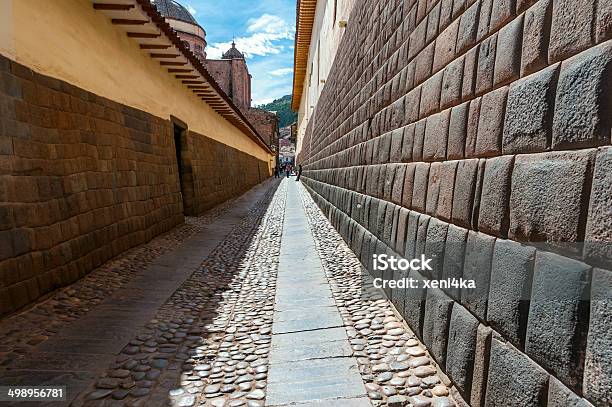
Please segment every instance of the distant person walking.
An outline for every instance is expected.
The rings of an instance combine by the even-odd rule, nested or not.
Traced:
[[[290,165],[288,163],[286,166],[286,177],[288,178],[290,177],[291,169]]]
[[[299,181],[300,181],[300,179],[302,172],[302,166],[300,163],[298,166],[296,182]]]
[[[275,178],[279,178],[280,170],[278,166],[275,166],[274,170],[274,174]]]

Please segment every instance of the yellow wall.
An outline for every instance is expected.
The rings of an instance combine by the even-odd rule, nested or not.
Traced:
[[[94,10],[92,0],[0,0],[0,53],[38,72],[70,83],[104,97],[145,111],[168,120],[171,114],[187,123],[190,129],[270,163],[271,156],[246,135],[218,114],[171,75],[121,30],[111,24],[110,20],[103,14]]]

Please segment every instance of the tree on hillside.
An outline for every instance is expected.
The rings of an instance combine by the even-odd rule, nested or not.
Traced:
[[[269,103],[257,106],[259,108],[267,111],[276,112],[279,118],[279,127],[284,127],[288,126],[297,120],[297,112],[293,112],[291,109],[291,95],[286,95]]]

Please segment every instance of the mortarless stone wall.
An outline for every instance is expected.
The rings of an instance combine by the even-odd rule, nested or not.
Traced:
[[[298,159],[304,166],[303,180],[315,200],[372,274],[372,253],[393,253],[410,259],[423,253],[435,261],[434,271],[422,276],[413,271],[410,277],[435,279],[462,278],[475,280],[477,289],[398,289],[386,291],[397,308],[455,384],[455,396],[474,406],[554,406],[611,405],[612,399],[612,163],[611,131],[612,113],[612,3],[591,0],[364,0],[355,5],[332,69],[308,127]]]
[[[183,214],[197,214],[243,192],[268,177],[268,163],[204,136],[187,132],[183,140],[183,198],[180,188],[172,122],[98,96],[61,81],[38,74],[0,55],[0,315],[11,313],[32,302],[54,289],[73,282],[94,268],[129,248],[141,244],[183,222]]]

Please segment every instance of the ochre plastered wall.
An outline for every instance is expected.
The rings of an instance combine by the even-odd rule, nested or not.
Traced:
[[[140,50],[137,43],[129,38],[103,14],[94,10],[90,0],[59,0],[49,1],[27,0],[0,0],[2,14],[0,18],[0,53],[42,74],[66,81],[96,94],[147,112],[161,118],[167,119],[172,115],[187,123],[191,130],[244,152],[269,163],[271,156],[246,135],[218,114],[166,71],[158,62],[148,57],[145,51]]]

